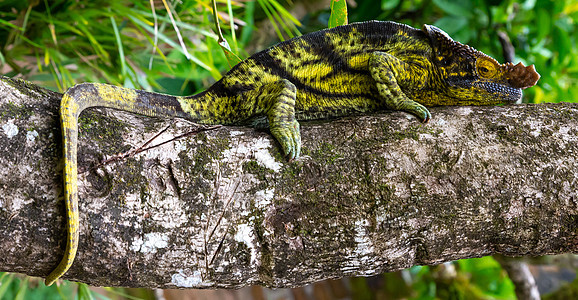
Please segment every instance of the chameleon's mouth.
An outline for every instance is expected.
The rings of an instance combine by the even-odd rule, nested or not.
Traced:
[[[508,85],[493,82],[485,81],[478,81],[472,84],[474,88],[480,91],[480,103],[489,105],[502,103],[507,104],[520,102],[522,98],[522,88],[515,88]]]

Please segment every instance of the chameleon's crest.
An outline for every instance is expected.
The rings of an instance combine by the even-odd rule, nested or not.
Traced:
[[[465,59],[475,56],[479,53],[484,54],[467,45],[462,44],[453,40],[449,35],[440,29],[432,25],[423,25],[422,31],[424,31],[428,36],[432,45],[436,52],[435,55],[439,58],[455,57],[459,57]]]
[[[540,77],[539,73],[536,72],[534,65],[531,65],[526,67],[520,62],[514,66],[512,63],[507,63],[501,66],[506,70],[507,78],[508,82],[514,87],[523,89],[534,86],[536,84]]]

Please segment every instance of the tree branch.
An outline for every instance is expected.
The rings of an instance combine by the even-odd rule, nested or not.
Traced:
[[[425,125],[401,112],[352,117],[331,121],[302,123],[303,157],[295,162],[284,161],[275,142],[268,133],[241,127],[223,127],[185,137],[96,168],[101,162],[140,146],[164,128],[170,127],[149,143],[150,147],[198,128],[184,121],[166,121],[105,109],[85,111],[80,119],[79,176],[81,237],[78,258],[65,277],[94,285],[168,288],[181,287],[234,288],[252,284],[274,287],[293,287],[328,278],[358,275],[366,276],[422,264],[437,264],[452,260],[499,253],[510,256],[578,253],[577,140],[578,104],[549,104],[490,107],[449,107],[432,109],[433,120]],[[62,198],[62,167],[58,107],[60,95],[17,80],[0,79],[0,192],[0,270],[45,276],[60,260],[64,246],[64,210]]]

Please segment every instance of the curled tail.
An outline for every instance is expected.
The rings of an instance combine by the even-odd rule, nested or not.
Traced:
[[[149,116],[170,117],[178,117],[193,120],[199,120],[199,116],[187,104],[187,113],[182,110],[181,103],[184,98],[124,88],[102,84],[81,84],[73,87],[65,93],[61,101],[60,114],[63,139],[63,148],[65,164],[64,171],[64,189],[67,220],[67,234],[66,249],[63,257],[59,264],[45,279],[46,285],[51,285],[69,269],[73,262],[77,252],[79,237],[79,221],[77,175],[78,117],[85,108],[98,106],[114,108]],[[193,97],[188,97],[186,101],[190,101]]]

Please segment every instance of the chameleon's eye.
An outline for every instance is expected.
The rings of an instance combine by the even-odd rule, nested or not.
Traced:
[[[497,62],[496,62],[492,59],[488,57],[481,57],[477,59],[476,64],[476,69],[478,74],[482,77],[487,78],[491,78],[495,76],[497,74],[498,68]]]

